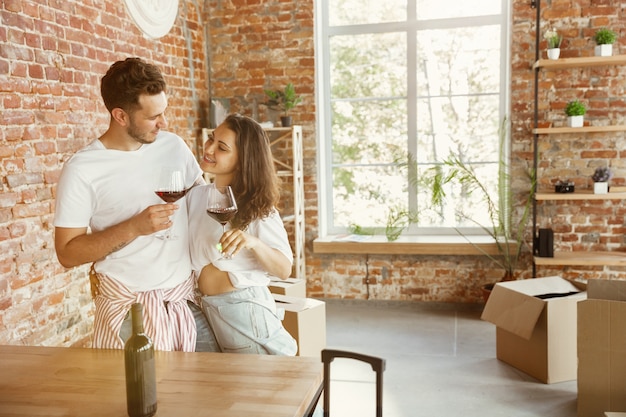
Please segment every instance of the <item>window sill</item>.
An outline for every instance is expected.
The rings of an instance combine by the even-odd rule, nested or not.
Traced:
[[[386,236],[362,236],[330,235],[325,237],[319,237],[313,241],[313,252],[319,254],[380,254],[413,255],[483,255],[487,253],[493,255],[500,254],[493,238],[487,236],[470,236],[471,243],[463,236],[438,236],[434,235],[424,236],[403,236],[392,242],[387,241]],[[358,241],[353,239],[364,239]]]

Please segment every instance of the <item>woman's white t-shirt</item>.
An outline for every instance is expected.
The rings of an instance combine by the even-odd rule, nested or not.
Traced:
[[[204,266],[213,263],[218,269],[228,272],[232,285],[236,288],[243,288],[253,286],[263,286],[269,284],[270,276],[265,272],[253,252],[244,248],[230,260],[220,260],[221,254],[216,246],[222,235],[222,225],[207,214],[208,187],[213,187],[213,184],[194,187],[186,196],[189,213],[189,224],[190,250],[192,269],[198,273]],[[285,228],[277,210],[273,210],[269,216],[252,221],[245,232],[258,238],[270,247],[278,250],[293,263],[293,255]]]

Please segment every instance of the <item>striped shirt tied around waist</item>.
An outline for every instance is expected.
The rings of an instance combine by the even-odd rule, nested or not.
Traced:
[[[143,316],[145,333],[152,339],[155,350],[193,352],[195,348],[197,332],[194,317],[186,301],[194,301],[194,279],[191,277],[177,286],[169,289],[161,289],[142,292],[132,292],[123,284],[105,275],[97,274],[98,281],[95,302],[96,309],[94,321],[94,327],[93,348],[104,348],[123,349],[124,343],[119,335],[122,324],[129,311],[132,304],[137,302],[142,304],[144,312]]]

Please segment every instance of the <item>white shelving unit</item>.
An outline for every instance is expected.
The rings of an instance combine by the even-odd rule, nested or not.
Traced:
[[[265,129],[270,139],[271,146],[278,175],[286,182],[292,181],[291,193],[285,186],[281,202],[286,205],[283,208],[283,220],[288,231],[292,231],[292,248],[294,253],[293,278],[305,278],[306,273],[305,262],[305,229],[304,206],[304,184],[303,163],[302,126],[294,126],[285,128],[269,128]],[[202,133],[202,146],[214,129],[203,128]]]

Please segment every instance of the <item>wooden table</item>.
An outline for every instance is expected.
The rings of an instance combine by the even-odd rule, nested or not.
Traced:
[[[309,357],[286,357],[259,355],[211,353],[156,352],[156,363],[158,410],[156,416],[188,417],[195,416],[226,417],[299,417],[307,415],[313,405],[313,401],[322,388],[323,377],[321,359]],[[0,416],[82,416],[127,417],[123,351],[73,348],[14,346],[0,346]]]

